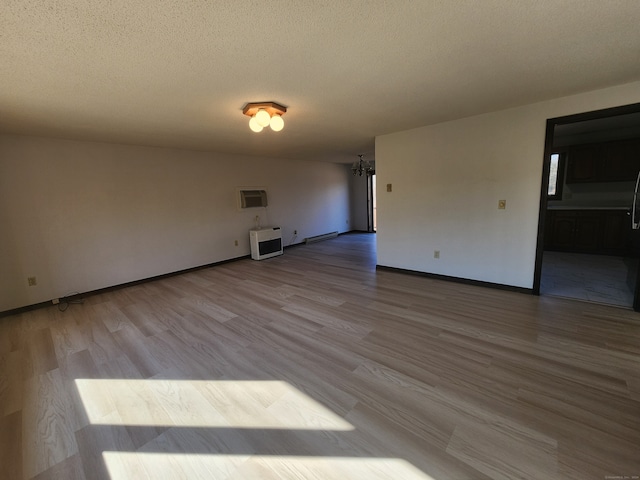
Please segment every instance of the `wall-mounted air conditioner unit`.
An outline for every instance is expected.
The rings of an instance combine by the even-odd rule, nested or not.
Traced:
[[[266,190],[259,189],[253,190],[248,190],[240,189],[239,191],[240,197],[240,207],[243,209],[248,208],[263,207],[267,207],[267,194]]]
[[[269,227],[267,228],[255,229],[250,231],[251,258],[255,260],[261,260],[284,254],[280,227]]]

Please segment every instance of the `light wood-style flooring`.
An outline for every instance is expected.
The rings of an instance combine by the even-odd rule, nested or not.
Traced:
[[[92,296],[62,312],[54,306],[0,319],[0,477],[8,479],[392,479],[396,480],[575,479],[633,478],[640,475],[640,314],[628,310],[466,285],[375,269],[375,234],[350,234],[320,243],[289,248],[283,256],[259,262],[247,259]]]

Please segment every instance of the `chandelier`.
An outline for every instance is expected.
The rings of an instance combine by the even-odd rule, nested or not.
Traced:
[[[274,102],[262,102],[258,103],[247,103],[243,109],[243,114],[251,117],[249,124],[251,130],[257,133],[262,131],[264,127],[270,126],[271,129],[277,132],[282,130],[284,126],[284,122],[282,116],[287,110],[287,108]]]
[[[356,175],[361,176],[364,174],[367,175],[373,172],[373,168],[368,161],[363,161],[364,154],[358,154],[359,160],[354,163],[351,168],[353,175],[356,176]]]

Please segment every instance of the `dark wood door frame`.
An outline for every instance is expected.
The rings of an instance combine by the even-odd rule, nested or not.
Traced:
[[[544,243],[544,232],[547,209],[547,194],[549,181],[550,161],[553,148],[554,134],[555,126],[560,125],[567,124],[604,118],[640,112],[640,103],[633,104],[565,116],[548,119],[546,125],[546,129],[541,190],[536,254],[534,274],[533,293],[540,296],[540,289]],[[635,311],[640,311],[640,268],[639,270],[639,276],[636,282],[636,292],[633,307]]]
[[[367,231],[371,233],[375,233],[374,223],[373,218],[374,213],[373,212],[373,177],[375,174],[375,170],[374,170],[367,173]]]

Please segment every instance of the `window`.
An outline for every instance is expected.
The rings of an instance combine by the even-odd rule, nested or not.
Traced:
[[[564,181],[564,175],[565,153],[552,153],[550,161],[549,181],[548,188],[548,199],[562,199],[562,188]]]

